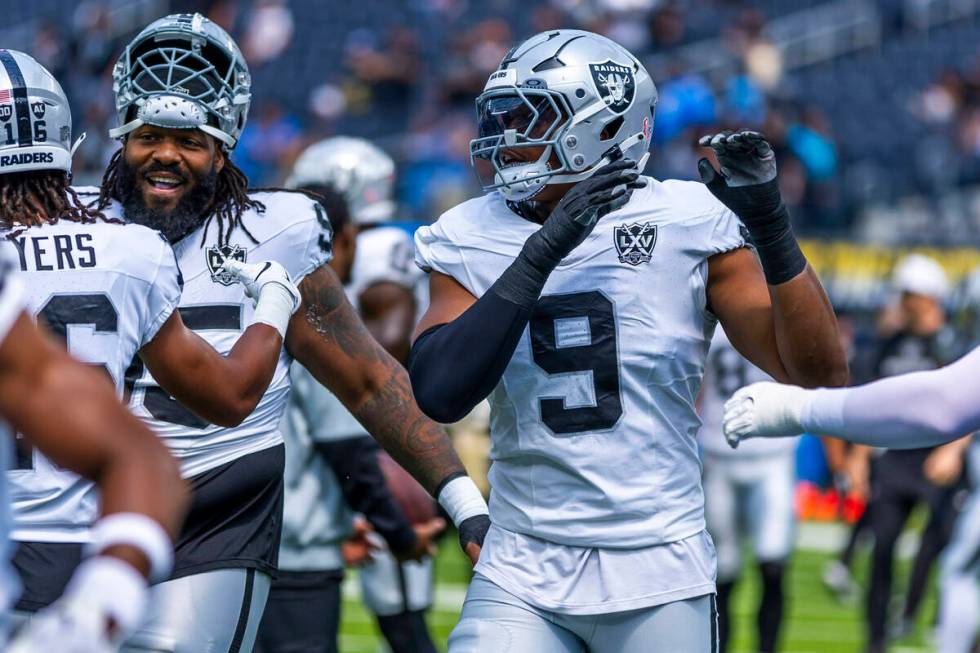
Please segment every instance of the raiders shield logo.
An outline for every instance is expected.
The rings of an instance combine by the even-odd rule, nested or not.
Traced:
[[[604,63],[590,64],[589,68],[596,88],[600,97],[614,113],[624,113],[632,103],[635,95],[635,80],[631,68],[608,60]]]
[[[634,223],[616,226],[614,230],[614,243],[621,263],[625,263],[635,266],[650,261],[657,238],[657,226],[649,223]]]
[[[212,281],[223,285],[230,286],[237,282],[235,279],[224,273],[220,269],[226,259],[230,258],[245,263],[247,258],[247,249],[238,245],[225,245],[221,246],[211,246],[205,249],[206,262],[211,274]]]
[[[44,118],[46,111],[46,104],[42,101],[39,101],[31,103],[31,109],[33,114],[35,118],[39,120]]]
[[[13,105],[5,104],[0,106],[0,121],[4,122],[9,121],[13,114]]]

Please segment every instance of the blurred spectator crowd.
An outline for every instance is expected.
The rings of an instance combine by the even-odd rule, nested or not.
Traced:
[[[400,164],[399,198],[404,219],[431,221],[445,208],[479,191],[468,163],[468,143],[474,132],[473,100],[510,46],[534,32],[561,27],[581,28],[607,34],[646,61],[660,91],[649,172],[658,177],[694,178],[699,151],[697,137],[718,128],[755,127],[764,131],[777,147],[784,197],[791,203],[799,231],[816,235],[849,235],[864,207],[913,194],[931,199],[962,185],[980,183],[980,28],[974,13],[913,29],[911,8],[943,2],[767,0],[479,0],[362,0],[356,4],[311,0],[91,0],[78,4],[64,0],[38,0],[31,9],[18,8],[13,17],[31,28],[23,46],[61,79],[74,105],[76,124],[89,134],[76,162],[76,180],[94,184],[114,146],[105,132],[114,122],[110,69],[124,42],[150,19],[169,11],[201,11],[230,30],[242,47],[254,78],[254,99],[248,127],[234,156],[256,187],[280,183],[298,152],[311,141],[336,133],[366,136],[392,152]],[[870,46],[827,56],[806,65],[789,64],[771,26],[833,3],[874,12],[877,38]],[[701,42],[728,61],[724,74],[713,74],[690,46]]]

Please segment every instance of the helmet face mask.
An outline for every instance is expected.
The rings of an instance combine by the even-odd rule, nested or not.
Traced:
[[[219,140],[227,151],[233,149],[245,125],[251,97],[250,92],[251,81],[247,66],[236,44],[222,29],[199,14],[177,14],[160,19],[143,30],[126,48],[114,68],[113,77],[120,127],[109,131],[112,137],[122,137],[145,123],[166,128],[198,129]]]
[[[478,137],[470,143],[471,163],[479,176],[484,189],[500,189],[510,200],[517,201],[531,199],[544,188],[546,179],[555,174],[570,170],[559,146],[559,139],[571,121],[571,110],[563,95],[542,89],[522,88],[502,88],[483,93],[477,98]],[[557,159],[557,168],[553,163]]]
[[[471,142],[471,162],[485,191],[498,190],[508,201],[519,202],[533,198],[547,185],[576,183],[590,177],[600,166],[624,156],[633,160],[642,172],[648,155],[657,91],[648,73],[636,58],[616,43],[602,36],[579,30],[558,30],[535,35],[511,50],[488,80],[483,93],[477,98],[478,137]]]

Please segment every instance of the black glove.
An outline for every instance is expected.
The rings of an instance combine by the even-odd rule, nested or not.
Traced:
[[[793,234],[788,211],[782,201],[777,180],[777,170],[774,151],[763,135],[753,131],[742,131],[735,133],[722,133],[702,137],[698,143],[704,147],[712,147],[721,167],[720,175],[707,158],[699,159],[698,168],[702,181],[713,195],[740,218],[747,229],[758,252],[767,281],[770,285],[777,285],[793,278],[806,268],[806,261]]]
[[[518,257],[494,285],[494,290],[502,297],[520,306],[530,308],[535,303],[548,276],[561,261],[590,234],[601,217],[624,206],[629,200],[633,190],[645,186],[632,160],[624,159],[603,166],[591,177],[578,183],[568,191],[545,221],[540,229],[528,238]]]

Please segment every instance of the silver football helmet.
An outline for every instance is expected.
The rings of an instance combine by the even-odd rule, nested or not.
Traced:
[[[251,80],[247,65],[236,43],[222,28],[200,14],[171,14],[147,26],[125,49],[113,70],[113,87],[120,126],[108,132],[114,138],[120,138],[145,124],[168,128],[198,129],[218,139],[229,152],[234,148],[245,125],[251,100]]]
[[[506,199],[516,201],[531,199],[548,184],[574,183],[590,177],[600,166],[624,156],[637,161],[641,171],[647,160],[658,90],[643,65],[623,47],[601,35],[579,30],[557,30],[537,34],[512,49],[489,78],[482,93],[477,99],[478,137],[470,143],[471,162],[486,190],[499,189]],[[520,153],[522,149],[544,147],[543,152],[533,161]]]
[[[60,84],[44,67],[31,57],[19,51],[0,49],[0,174],[42,170],[62,170],[70,173],[72,154],[82,138],[73,146],[71,113],[68,100]]]
[[[325,139],[308,147],[295,162],[292,172],[286,182],[287,187],[293,188],[313,184],[330,185],[346,198],[353,221],[358,224],[370,224],[390,221],[394,215],[396,205],[394,200],[395,164],[391,157],[380,148],[364,139],[338,136]]]

